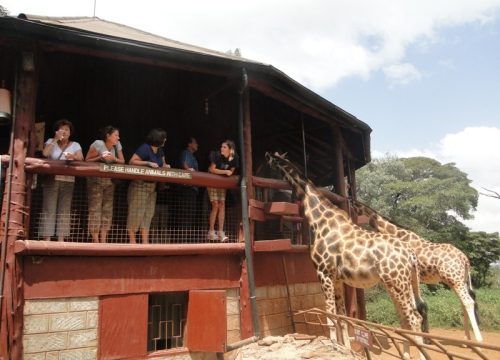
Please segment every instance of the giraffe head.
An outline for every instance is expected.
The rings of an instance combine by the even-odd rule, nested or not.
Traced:
[[[286,158],[286,153],[284,154],[275,153],[273,154],[266,152],[265,157],[266,157],[266,161],[271,168],[280,170],[283,174],[284,178],[294,186],[296,190],[298,195],[302,196],[305,192],[305,186],[309,183],[306,179],[305,181],[302,171],[295,165]]]

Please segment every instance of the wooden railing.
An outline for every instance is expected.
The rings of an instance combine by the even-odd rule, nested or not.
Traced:
[[[473,360],[493,360],[500,359],[500,349],[499,345],[435,335],[396,328],[344,316],[331,314],[321,309],[314,308],[307,310],[295,312],[294,317],[295,325],[299,324],[322,328],[325,336],[329,336],[331,326],[335,329],[339,342],[345,345],[349,343],[352,349],[365,353],[367,359],[405,359],[409,346],[413,347],[410,352],[412,358],[418,358],[418,353],[422,354],[424,358],[429,360],[438,358]],[[350,328],[352,334],[348,340],[342,338],[341,326],[346,326]],[[415,341],[415,335],[427,339],[429,344],[420,344]],[[328,317],[334,325],[328,325],[326,321]]]

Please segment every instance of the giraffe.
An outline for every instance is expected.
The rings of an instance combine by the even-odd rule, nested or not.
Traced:
[[[420,296],[419,279],[416,256],[402,241],[395,237],[366,230],[354,224],[347,213],[332,203],[308,180],[302,178],[300,170],[283,155],[266,153],[266,160],[271,167],[279,169],[286,180],[295,188],[297,195],[302,198],[305,216],[312,230],[313,242],[310,255],[326,298],[326,310],[331,313],[345,315],[344,292],[344,284],[360,288],[368,288],[382,282],[398,311],[402,328],[418,331],[427,327],[425,304]],[[331,328],[330,336],[336,340],[336,333]],[[422,337],[416,337],[416,342],[422,344]],[[348,339],[344,328],[344,339]]]
[[[358,201],[351,204],[357,215],[364,215],[368,217],[370,226],[380,233],[387,234],[398,237],[412,248],[417,256],[419,270],[421,282],[429,284],[435,284],[442,282],[452,289],[458,297],[461,303],[464,316],[464,326],[467,339],[471,339],[467,318],[470,321],[476,341],[482,342],[482,337],[478,325],[477,303],[475,301],[475,295],[472,287],[470,273],[470,264],[469,260],[465,254],[451,244],[443,243],[433,243],[422,238],[413,232],[399,227],[395,225],[380,215],[374,210],[365,204]]]

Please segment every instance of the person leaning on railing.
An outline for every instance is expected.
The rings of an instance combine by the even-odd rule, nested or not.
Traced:
[[[149,242],[149,228],[154,214],[157,194],[156,189],[156,182],[135,180],[130,183],[128,190],[128,206],[127,229],[129,235],[130,243],[136,243],[136,232],[140,229],[143,244]],[[157,128],[150,131],[146,138],[146,142],[139,147],[132,156],[129,162],[130,165],[148,166],[153,168],[166,167],[171,167],[166,163],[163,150],[166,140],[166,133],[163,129]]]
[[[102,242],[106,242],[108,233],[111,228],[113,212],[113,207],[114,183],[110,178],[92,177],[87,177],[87,184],[88,206],[88,228],[94,243]],[[93,142],[90,147],[85,158],[86,161],[94,162],[115,163],[124,164],[125,162],[119,135],[119,129],[109,125],[99,130],[99,139]]]
[[[216,188],[207,188],[207,190],[211,204],[211,210],[209,220],[209,230],[206,238],[210,241],[214,241],[227,242],[229,239],[223,230],[225,218],[225,209],[226,189]],[[232,176],[239,166],[239,158],[235,151],[235,143],[231,140],[225,140],[221,145],[220,151],[212,151],[210,155],[210,161],[209,172],[215,174],[226,176]],[[218,220],[218,233],[215,232],[215,227],[216,217]]]
[[[199,216],[197,200],[199,192],[199,188],[195,186],[186,186],[179,186],[179,196],[181,200],[181,204],[179,212],[180,223],[185,225],[187,227],[194,227],[196,220]],[[186,139],[184,143],[186,147],[184,148],[179,157],[180,168],[189,171],[199,171],[199,167],[197,159],[194,154],[198,151],[199,146],[196,138],[191,136]]]
[[[40,234],[46,241],[50,241],[51,237],[56,233],[59,242],[70,236],[70,223],[71,207],[75,178],[74,176],[56,175],[45,177],[43,184],[43,197],[42,216],[40,230]],[[54,160],[83,160],[82,148],[78,142],[70,141],[70,138],[74,131],[73,125],[69,120],[63,119],[58,121],[54,125],[54,137],[47,140],[44,146],[43,155],[49,159]]]

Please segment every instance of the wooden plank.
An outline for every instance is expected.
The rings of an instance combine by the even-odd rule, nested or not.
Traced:
[[[164,182],[195,186],[234,189],[238,188],[239,176],[234,176],[226,177],[205,172],[197,171],[190,172],[190,178],[166,177],[161,177],[147,174],[123,173],[101,171],[101,164],[94,162],[76,161],[56,160],[52,160],[26,157],[24,169],[28,173],[33,173],[54,174],[89,177],[101,177],[125,179]],[[9,159],[9,155],[0,155],[1,163],[8,163]],[[139,168],[126,165],[119,165],[123,168]],[[152,170],[151,168],[143,167],[138,167],[146,170]],[[177,169],[174,172],[181,171]]]
[[[249,206],[248,213],[249,213],[249,217],[251,220],[258,221],[266,221],[266,215],[263,209],[258,208],[251,206]]]
[[[369,223],[369,218],[365,215],[359,215],[358,217],[357,215],[357,220],[356,222],[358,225],[367,224]]]
[[[264,240],[256,241],[254,244],[254,251],[257,252],[267,252],[282,251],[286,251],[291,249],[291,240],[289,239],[278,239],[274,240]]]
[[[225,255],[194,255],[190,256],[137,256],[96,257],[80,256],[66,256],[22,257],[25,278],[24,289],[25,299],[80,297],[116,295],[122,295],[134,293],[145,293],[173,291],[187,291],[191,289],[223,289],[239,287],[241,268],[241,257]]]
[[[249,199],[249,206],[256,207],[254,208],[264,209],[265,207],[265,202],[264,202],[257,200],[253,199]]]
[[[226,290],[191,290],[189,294],[188,312],[186,330],[186,343],[188,348],[192,351],[214,352],[221,353],[225,352],[227,328],[226,301]]]
[[[117,359],[144,356],[147,351],[148,298],[148,294],[138,294],[136,295],[108,296],[101,298],[99,306],[99,359]],[[127,314],[132,316],[123,316]]]
[[[277,215],[292,215],[297,216],[300,214],[299,209],[299,205],[295,203],[285,202],[271,202],[266,204],[266,213]]]

